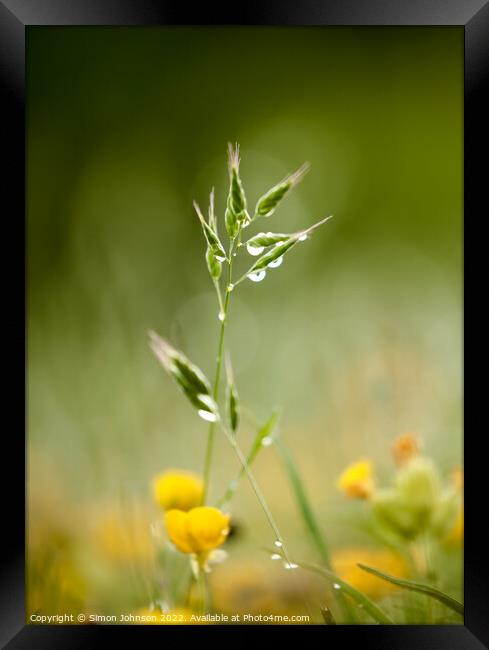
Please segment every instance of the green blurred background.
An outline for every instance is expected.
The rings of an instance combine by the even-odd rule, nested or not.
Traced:
[[[147,344],[147,329],[154,329],[184,350],[207,374],[212,376],[218,326],[215,299],[205,266],[203,237],[191,205],[194,198],[205,206],[210,188],[215,185],[218,218],[223,219],[227,182],[226,142],[241,142],[242,175],[250,202],[307,159],[311,172],[271,219],[258,224],[257,230],[293,231],[332,213],[335,217],[259,285],[246,281],[232,295],[229,336],[241,400],[263,422],[275,406],[283,407],[281,431],[292,449],[323,528],[333,544],[354,539],[356,534],[343,519],[343,500],[333,486],[344,465],[365,455],[375,461],[380,480],[391,473],[390,442],[403,431],[416,430],[446,475],[461,461],[461,272],[463,36],[462,28],[310,28],[230,27],[93,28],[29,27],[27,40],[28,396],[28,429],[31,489],[55,482],[76,518],[88,502],[134,498],[151,501],[149,486],[153,474],[171,466],[202,471],[207,428],[155,361]],[[279,522],[297,550],[307,548],[291,492],[272,447],[258,458],[255,470]],[[232,512],[243,523],[244,539],[262,545],[270,542],[267,525],[247,485],[242,486]],[[224,440],[218,439],[211,495],[218,498],[237,465]],[[240,435],[246,449],[254,428],[246,422]]]

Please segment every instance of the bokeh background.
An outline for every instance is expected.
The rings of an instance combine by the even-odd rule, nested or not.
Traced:
[[[188,354],[207,374],[212,376],[218,329],[216,301],[205,266],[203,237],[191,205],[194,198],[205,206],[210,188],[215,185],[217,214],[222,220],[227,189],[226,142],[241,142],[242,175],[250,202],[307,159],[313,167],[305,179],[271,219],[258,225],[257,230],[294,231],[331,213],[335,217],[260,284],[245,282],[234,292],[228,333],[241,400],[261,423],[275,406],[282,409],[280,433],[289,444],[331,547],[366,543],[352,520],[359,510],[335,491],[335,480],[345,465],[361,456],[373,459],[380,483],[392,474],[390,444],[403,431],[416,431],[445,476],[462,462],[461,401],[461,278],[463,34],[460,28],[319,28],[221,27],[95,28],[29,27],[27,41],[28,457],[30,552],[55,557],[54,579],[96,608],[128,607],[113,575],[90,560],[91,539],[102,553],[122,554],[117,526],[100,534],[100,513],[133,513],[143,528],[160,517],[151,502],[151,477],[169,466],[202,471],[207,429],[153,358],[147,343],[147,329],[154,329]],[[312,556],[287,480],[273,447],[262,450],[255,472],[294,553]],[[271,542],[266,522],[248,486],[244,482],[233,504],[233,516],[241,525],[231,555],[263,572],[261,549]],[[231,450],[218,438],[211,493],[217,499],[237,469]],[[131,601],[143,601],[150,581],[134,570],[127,578]],[[256,429],[246,421],[239,436],[245,449]],[[36,578],[32,578],[30,595],[36,603]]]

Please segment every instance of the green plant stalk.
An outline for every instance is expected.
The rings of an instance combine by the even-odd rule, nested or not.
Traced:
[[[272,434],[276,426],[278,418],[278,413],[276,410],[272,416],[259,431],[249,451],[245,462],[250,469],[262,445],[261,440],[266,436]],[[229,502],[233,497],[237,490],[240,481],[246,473],[243,465],[242,464],[236,478],[231,480],[223,496],[218,502],[216,507],[221,507]]]
[[[225,331],[229,306],[232,281],[232,271],[233,257],[236,242],[239,238],[241,231],[241,226],[236,237],[231,243],[228,258],[228,279],[224,302],[223,304],[218,282],[214,282],[218,297],[220,313],[222,316],[216,360],[216,365],[213,389],[213,397],[217,404],[218,399],[224,347]],[[202,504],[205,505],[208,493],[214,443],[216,422],[210,422],[209,426],[204,465]]]
[[[235,452],[240,463],[261,506],[275,536],[275,541],[281,545],[276,549],[283,551],[284,558],[288,564],[292,564],[288,551],[282,536],[263,494],[257,482],[255,477],[248,464],[246,459],[235,438],[226,428],[225,426],[221,426],[223,432]]]
[[[243,470],[246,475],[274,533],[276,541],[280,543],[280,547],[287,563],[292,564],[291,560],[281,534],[265,499],[241,449],[233,435],[229,432],[221,420],[221,428],[236,454]],[[213,389],[213,397],[216,402],[218,398],[224,348],[225,330],[229,308],[230,296],[232,289],[232,266],[235,249],[240,245],[242,227],[240,224],[236,237],[231,241],[228,257],[228,278],[224,303],[222,310],[222,316],[216,361],[216,368]],[[204,468],[204,481],[202,503],[205,504],[208,492],[215,433],[215,422],[210,422]],[[218,294],[220,310],[222,303],[220,297],[219,284],[214,282]]]
[[[384,573],[378,570],[360,563],[357,566],[368,573],[402,588],[424,594],[442,603],[446,606],[462,616],[464,615],[464,605],[450,596],[430,586],[399,578]]]
[[[335,573],[327,569],[313,565],[299,563],[299,566],[305,569],[321,575],[331,582],[339,586],[343,592],[363,607],[364,611],[368,613],[377,623],[391,625],[395,622],[377,605],[364,594],[348,583],[339,578]]]

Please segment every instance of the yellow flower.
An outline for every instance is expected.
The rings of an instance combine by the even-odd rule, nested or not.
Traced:
[[[419,453],[421,446],[416,434],[409,432],[398,437],[395,441],[392,447],[392,452],[397,465],[401,466]]]
[[[337,482],[338,489],[344,492],[347,496],[351,498],[368,499],[373,492],[374,488],[373,473],[373,469],[371,461],[367,460],[362,460],[348,466],[342,473]]]
[[[457,513],[456,519],[454,525],[447,538],[447,542],[456,544],[460,544],[463,540],[464,534],[464,510],[462,506],[460,506]]]
[[[202,506],[194,508],[187,512],[175,509],[167,511],[165,515],[165,522],[170,539],[181,552],[198,556],[201,565],[204,564],[210,552],[224,543],[229,532],[230,516],[223,514],[218,508]]]
[[[203,492],[203,483],[200,477],[190,472],[179,470],[170,470],[155,477],[153,484],[153,491],[156,502],[165,510],[178,509],[178,510],[187,511],[201,504]]]
[[[131,509],[121,512],[114,508],[110,511],[110,506],[100,509],[93,532],[93,539],[96,550],[104,558],[116,563],[124,563],[128,561],[151,562],[155,553],[147,515],[142,511]]]
[[[356,548],[346,548],[333,553],[331,561],[334,570],[343,580],[372,598],[376,599],[385,595],[395,588],[393,585],[366,572],[358,567],[356,563],[362,563],[394,576],[403,578],[407,576],[407,567],[402,557],[393,552],[380,549]]]
[[[461,492],[463,490],[464,484],[464,472],[462,468],[458,467],[453,470],[452,475],[452,480],[453,484],[457,490]]]

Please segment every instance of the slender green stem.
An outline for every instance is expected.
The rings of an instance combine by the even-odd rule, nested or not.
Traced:
[[[228,257],[228,276],[224,304],[223,306],[218,284],[215,285],[219,300],[221,324],[216,361],[216,368],[213,389],[213,396],[216,403],[218,398],[224,348],[225,330],[229,308],[230,294],[233,288],[232,279],[233,258],[236,248],[240,245],[242,225],[240,225],[236,236],[231,242]],[[235,438],[226,428],[221,420],[221,428],[234,450],[274,533],[275,537],[275,544],[282,553],[287,563],[293,566],[281,534],[264,497],[243,453],[240,448]],[[208,492],[215,433],[215,422],[211,422],[209,428],[204,470],[204,482],[202,503],[205,504]]]
[[[227,439],[233,448],[241,465],[262,508],[273,532],[275,536],[275,544],[278,550],[282,551],[284,558],[289,565],[293,564],[291,560],[282,536],[268,505],[252,471],[251,470],[246,459],[235,438],[223,425],[222,429]]]
[[[268,436],[272,436],[276,428],[279,415],[279,411],[275,411],[267,421],[259,430],[251,447],[246,458],[246,463],[250,469],[261,448],[263,448],[262,443],[263,439]],[[224,494],[218,502],[216,506],[221,507],[227,504],[233,497],[237,490],[240,481],[245,474],[245,470],[242,464],[236,477],[230,481]],[[253,420],[255,427],[257,421]]]
[[[219,314],[221,323],[218,345],[216,360],[216,365],[213,389],[213,398],[217,402],[219,394],[219,388],[222,366],[226,325],[230,299],[230,295],[232,288],[232,272],[233,258],[236,242],[240,234],[240,230],[237,237],[231,242],[228,259],[228,273],[224,304],[222,303],[222,299],[218,283],[214,282],[218,296],[220,312]],[[215,434],[215,422],[210,422],[208,432],[207,444],[204,465],[202,504],[206,503],[209,487],[210,475]]]

